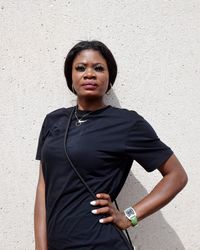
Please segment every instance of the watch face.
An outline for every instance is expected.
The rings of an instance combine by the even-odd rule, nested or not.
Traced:
[[[131,207],[130,207],[124,210],[124,212],[126,217],[130,220],[132,225],[135,226],[139,223],[138,222],[137,216],[135,210]]]
[[[128,218],[132,218],[130,217],[135,216],[135,210],[134,212],[133,208],[127,208],[125,211],[126,214]]]

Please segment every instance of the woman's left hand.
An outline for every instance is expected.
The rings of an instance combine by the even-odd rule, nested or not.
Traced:
[[[99,222],[104,224],[105,223],[114,223],[118,228],[122,230],[126,229],[131,226],[131,222],[126,218],[125,214],[121,212],[116,208],[113,205],[111,201],[110,195],[105,193],[100,193],[96,195],[97,199],[89,203],[94,206],[102,206],[101,208],[93,209],[91,212],[94,214],[108,214],[108,217],[100,219]]]

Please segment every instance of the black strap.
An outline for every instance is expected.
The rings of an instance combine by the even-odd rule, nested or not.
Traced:
[[[70,164],[72,168],[76,174],[77,175],[93,198],[94,199],[96,200],[96,196],[95,194],[84,180],[80,174],[79,173],[75,166],[71,160],[67,152],[67,148],[66,145],[69,129],[72,118],[73,115],[76,108],[77,107],[74,107],[71,112],[69,117],[65,133],[64,138],[64,151],[68,161]],[[134,250],[134,247],[130,238],[128,231],[125,229],[126,234],[130,244],[131,250]],[[124,235],[120,229],[118,229],[115,225],[115,227],[122,237],[124,238]],[[116,200],[114,201],[117,209],[119,210],[119,208]]]
[[[66,145],[67,138],[70,125],[73,114],[75,110],[75,108],[74,108],[71,113],[68,121],[67,127],[65,132],[64,141],[64,150],[67,158],[71,166],[76,174],[80,179],[87,189],[94,199],[96,199],[96,197],[92,190],[90,188],[79,173],[71,160],[67,152]]]

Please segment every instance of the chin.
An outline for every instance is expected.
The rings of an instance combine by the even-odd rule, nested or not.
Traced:
[[[97,93],[90,91],[88,91],[84,93],[78,93],[77,96],[81,98],[93,99],[97,98],[101,98],[105,95],[103,94]]]

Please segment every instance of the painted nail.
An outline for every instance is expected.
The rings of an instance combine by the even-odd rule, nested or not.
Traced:
[[[92,205],[96,205],[96,201],[91,201],[90,204]]]
[[[96,209],[91,211],[93,214],[97,214],[97,210]]]
[[[100,219],[99,222],[102,223],[105,221],[102,219]]]

